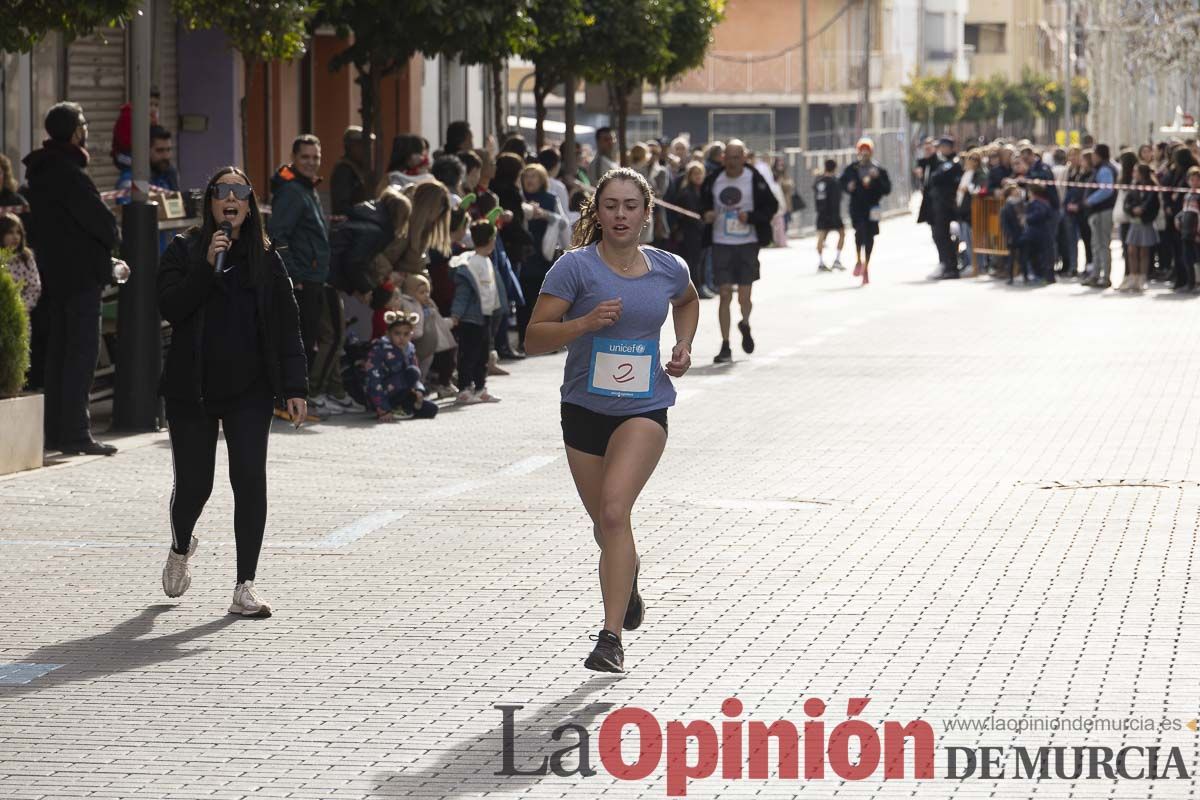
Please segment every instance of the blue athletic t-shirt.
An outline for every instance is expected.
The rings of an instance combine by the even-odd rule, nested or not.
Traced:
[[[674,388],[662,365],[671,358],[672,342],[663,353],[658,340],[672,301],[683,297],[691,281],[686,263],[678,256],[646,245],[640,248],[650,268],[646,274],[631,278],[621,277],[604,263],[597,251],[596,243],[564,253],[548,272],[540,291],[572,303],[564,318],[569,321],[587,315],[602,301],[620,298],[623,303],[621,317],[611,326],[580,336],[569,344],[560,399],[599,413],[615,416],[635,414],[673,406],[676,396]]]

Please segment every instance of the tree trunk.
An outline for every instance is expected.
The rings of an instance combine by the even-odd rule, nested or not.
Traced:
[[[543,79],[543,71],[535,71],[534,88],[535,110],[535,150],[540,151],[545,145],[545,131],[544,126],[546,115],[546,105],[545,101],[548,88]]]
[[[252,89],[255,66],[255,62],[252,58],[244,56],[244,92],[240,102],[240,115],[242,162],[243,168],[248,169],[249,165],[249,143],[247,114],[248,108],[248,98]]]
[[[617,122],[619,153],[619,162],[621,166],[627,166],[628,162],[626,141],[627,137],[626,131],[628,111],[628,93],[624,85],[618,85],[614,87],[616,97],[617,113]]]
[[[565,95],[564,100],[564,111],[565,133],[561,152],[562,164],[560,174],[562,179],[570,186],[576,182],[575,133],[575,79],[573,74],[569,73],[564,76]]]
[[[381,178],[385,167],[383,152],[384,144],[381,133],[381,119],[378,112],[381,77],[378,63],[372,61],[364,65],[355,63],[355,68],[358,74],[356,81],[360,87],[361,93],[360,119],[363,130],[375,134],[375,144],[369,151],[368,179],[373,187]]]
[[[502,82],[502,65],[498,62],[494,62],[491,66],[491,75],[493,102],[493,109],[497,144],[503,145],[502,137],[507,129],[507,124],[504,118],[504,102]]]

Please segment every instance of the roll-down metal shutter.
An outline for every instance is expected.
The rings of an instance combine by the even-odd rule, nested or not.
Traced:
[[[110,157],[113,127],[127,96],[126,85],[127,78],[126,31],[120,28],[105,28],[71,43],[67,52],[67,99],[80,104],[89,123],[89,150],[91,157],[89,172],[101,192],[113,189],[118,173]]]

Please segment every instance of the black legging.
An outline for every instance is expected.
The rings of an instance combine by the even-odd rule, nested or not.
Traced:
[[[526,301],[524,305],[517,307],[517,324],[519,346],[524,349],[525,333],[532,315],[532,311],[538,297],[545,278],[544,268],[538,268],[534,266],[526,265],[519,277],[521,289]]]
[[[192,533],[213,487],[218,428],[218,419],[224,431],[229,459],[229,474],[234,496],[234,526],[237,560],[237,583],[254,580],[263,538],[267,509],[266,457],[273,402],[267,391],[257,387],[228,403],[217,413],[196,403],[167,399],[166,407],[174,472],[174,484],[170,503],[173,549],[178,553],[186,553],[191,541]]]
[[[856,249],[861,249],[865,250],[865,258],[869,262],[873,249],[874,238],[876,234],[868,227],[855,226],[855,239]]]

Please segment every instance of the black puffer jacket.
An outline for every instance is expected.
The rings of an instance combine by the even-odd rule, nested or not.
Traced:
[[[175,237],[161,258],[157,284],[160,314],[173,326],[171,342],[158,392],[166,398],[203,401],[203,376],[204,308],[210,292],[214,290],[215,271],[206,259],[206,249],[197,232],[191,231]],[[267,256],[271,272],[270,281],[255,287],[259,338],[265,352],[260,353],[269,384],[277,400],[308,397],[307,366],[300,334],[298,310],[291,281],[279,255],[273,249]]]
[[[112,283],[112,252],[119,240],[115,218],[101,199],[95,185],[86,172],[87,152],[73,145],[47,141],[44,147],[29,154],[24,160],[28,185],[26,196],[31,209],[29,239],[36,253],[46,296],[62,296]]]

